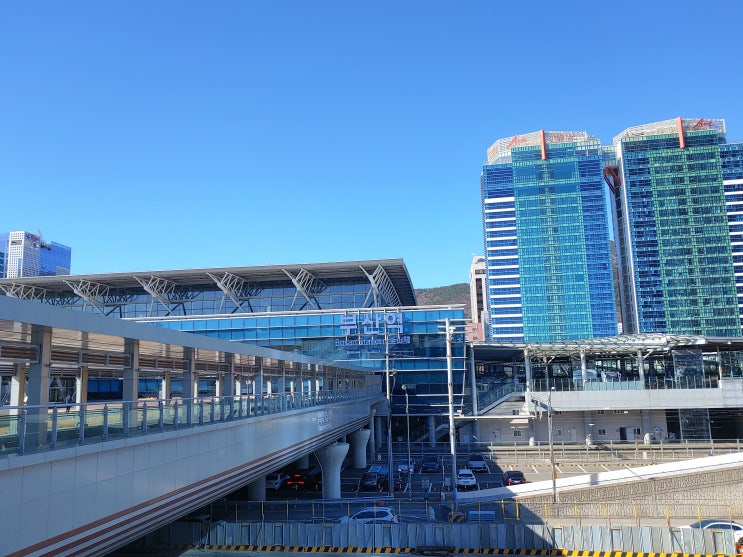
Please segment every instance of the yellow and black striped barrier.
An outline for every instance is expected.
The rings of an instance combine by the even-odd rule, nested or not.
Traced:
[[[722,554],[699,554],[676,552],[671,553],[659,552],[626,552],[618,550],[610,551],[592,551],[557,549],[521,549],[499,548],[441,548],[438,552],[436,547],[416,548],[405,548],[383,547],[376,548],[364,547],[309,546],[259,545],[178,545],[169,547],[179,549],[268,552],[273,551],[300,553],[346,553],[369,554],[401,554],[424,555],[459,554],[486,555],[515,555],[565,557],[726,557]]]

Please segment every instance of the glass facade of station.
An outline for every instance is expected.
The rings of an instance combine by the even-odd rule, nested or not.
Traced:
[[[464,328],[464,305],[417,306],[414,292],[401,259],[314,265],[202,269],[148,273],[72,276],[61,279],[43,278],[31,279],[23,283],[43,302],[88,313],[126,319],[215,338],[363,366],[380,373],[390,370],[393,414],[405,414],[405,384],[408,397],[408,411],[414,415],[442,415],[448,408],[448,366],[445,324],[448,318],[455,331],[451,338],[451,363],[454,403],[458,410],[462,407],[465,389],[469,389]],[[93,398],[116,397],[117,385],[104,375],[99,377],[91,369],[89,391]],[[154,378],[140,377],[140,393],[154,393],[158,387]],[[201,377],[198,388],[201,396],[213,395],[214,385]],[[179,380],[175,377],[170,383],[170,394],[178,394]]]
[[[685,123],[682,134],[675,130],[665,132],[659,122],[657,133],[649,124],[645,130],[631,129],[615,138],[622,177],[621,202],[626,229],[625,244],[618,245],[631,265],[624,270],[631,275],[621,282],[634,290],[624,294],[634,302],[635,315],[624,323],[625,332],[684,334],[711,336],[740,336],[741,332],[721,161],[721,145],[724,141],[724,132],[712,125],[712,120],[708,125]]]
[[[599,141],[581,132],[548,132],[535,142],[527,136],[517,136],[484,166],[481,182],[487,268],[487,290],[490,313],[490,340],[497,341],[555,342],[564,340],[617,335],[617,316],[613,282],[608,213],[604,191],[602,150]]]
[[[175,330],[184,331],[342,362],[346,362],[364,366],[379,372],[390,370],[392,374],[391,385],[395,406],[404,405],[404,394],[401,387],[406,384],[409,401],[409,412],[416,414],[440,414],[447,403],[448,392],[445,323],[447,317],[453,323],[462,323],[465,310],[433,307],[416,308],[368,308],[297,312],[280,315],[218,315],[183,318],[173,317],[154,320],[144,319],[139,320]],[[462,405],[466,365],[464,332],[452,336],[452,368],[455,398],[455,403],[458,408]]]

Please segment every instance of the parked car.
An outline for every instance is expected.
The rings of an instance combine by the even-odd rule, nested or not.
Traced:
[[[486,462],[484,458],[481,454],[477,453],[473,453],[468,456],[467,463],[467,467],[474,472],[490,472]]]
[[[732,530],[735,535],[743,534],[743,525],[730,520],[718,519],[707,519],[683,526],[681,528],[707,529],[714,530]]]
[[[440,471],[441,467],[440,461],[437,456],[424,456],[421,461],[421,472],[436,472]]]
[[[505,486],[524,484],[528,482],[527,481],[522,471],[514,470],[510,470],[503,473],[503,482]]]
[[[340,523],[353,524],[380,523],[398,523],[399,521],[396,511],[390,507],[367,507],[350,516],[344,516],[340,518]]]
[[[361,491],[374,491],[378,492],[383,490],[386,484],[385,477],[377,472],[365,472],[359,481],[358,490]]]
[[[287,480],[291,477],[287,474],[282,472],[278,472],[276,473],[268,474],[265,479],[265,485],[266,489],[278,491],[282,490],[286,485]]]
[[[406,474],[413,473],[415,470],[415,461],[411,459],[410,462],[410,466],[408,466],[408,461],[406,460],[398,463],[397,467],[397,471],[401,474],[405,475]]]
[[[473,490],[477,489],[477,481],[474,473],[470,469],[466,468],[464,469],[460,469],[457,474],[456,484],[457,490],[464,491]]]
[[[298,491],[320,491],[322,484],[322,473],[320,468],[317,467],[309,471],[296,471],[292,473],[286,482],[286,488]]]

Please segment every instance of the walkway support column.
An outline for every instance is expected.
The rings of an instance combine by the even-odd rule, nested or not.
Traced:
[[[530,357],[529,349],[528,348],[524,350],[524,364],[525,372],[526,388],[527,400],[529,394],[533,389],[533,384],[532,371]],[[514,377],[514,381],[518,381],[516,377]]]
[[[362,429],[351,434],[350,435],[350,444],[352,452],[353,463],[353,467],[357,469],[363,469],[367,467],[366,453],[366,449],[371,433],[369,429]]]
[[[644,362],[645,358],[642,355],[642,353],[639,349],[637,352],[637,362],[639,377],[639,379],[645,389],[645,375]]]
[[[430,447],[435,447],[437,439],[436,438],[436,429],[435,416],[430,414],[427,418],[427,424],[429,444]]]
[[[31,343],[39,346],[39,362],[30,364],[27,371],[27,388],[26,392],[27,398],[26,404],[32,407],[28,409],[26,446],[34,448],[46,445],[47,418],[41,419],[47,412],[47,408],[39,408],[39,406],[45,406],[49,404],[52,332],[51,328],[32,324],[31,333]]]
[[[139,354],[139,341],[135,339],[125,339],[124,352],[130,356],[130,367],[123,370],[123,391],[122,396],[124,401],[134,401],[138,400],[138,386],[139,364],[138,360]]]
[[[376,461],[376,445],[375,441],[376,437],[375,426],[375,421],[376,409],[372,407],[371,412],[371,418],[369,424],[370,438],[372,442],[368,443],[371,461],[374,462]]]
[[[474,350],[471,345],[469,348],[469,373],[472,392],[471,391],[472,407],[472,416],[479,416],[478,395],[475,369]],[[479,425],[478,420],[473,420],[473,433],[475,440],[479,442],[480,438]]]
[[[264,501],[266,498],[266,485],[265,476],[263,476],[248,485],[248,496],[249,500],[254,501]]]
[[[317,450],[316,455],[320,464],[322,472],[322,489],[323,499],[339,499],[341,496],[341,489],[340,475],[342,463],[349,449],[349,443],[335,443]]]
[[[375,424],[375,428],[374,426],[375,436],[375,440],[377,449],[381,449],[384,441],[384,430],[381,416],[374,416]]]
[[[76,377],[76,385],[75,402],[79,404],[82,403],[86,403],[88,398],[88,387],[89,367],[86,365],[80,367]]]
[[[193,423],[194,413],[194,407],[195,389],[198,385],[198,376],[195,367],[195,353],[193,348],[188,347],[184,349],[183,356],[187,363],[187,370],[184,370],[182,378],[182,395],[186,410],[186,422],[189,426]]]
[[[26,394],[26,383],[27,363],[15,363],[13,366],[13,375],[11,379],[11,385],[10,406],[21,406],[25,404]]]

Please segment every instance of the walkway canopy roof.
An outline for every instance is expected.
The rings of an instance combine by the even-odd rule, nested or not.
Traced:
[[[649,351],[660,352],[681,348],[705,348],[723,347],[727,350],[743,350],[743,337],[708,337],[689,335],[648,334],[636,334],[548,343],[529,343],[525,342],[503,343],[472,343],[476,360],[507,360],[520,359],[527,350],[531,357],[573,356],[582,353],[589,355],[624,355],[635,354],[639,351],[644,353]]]

